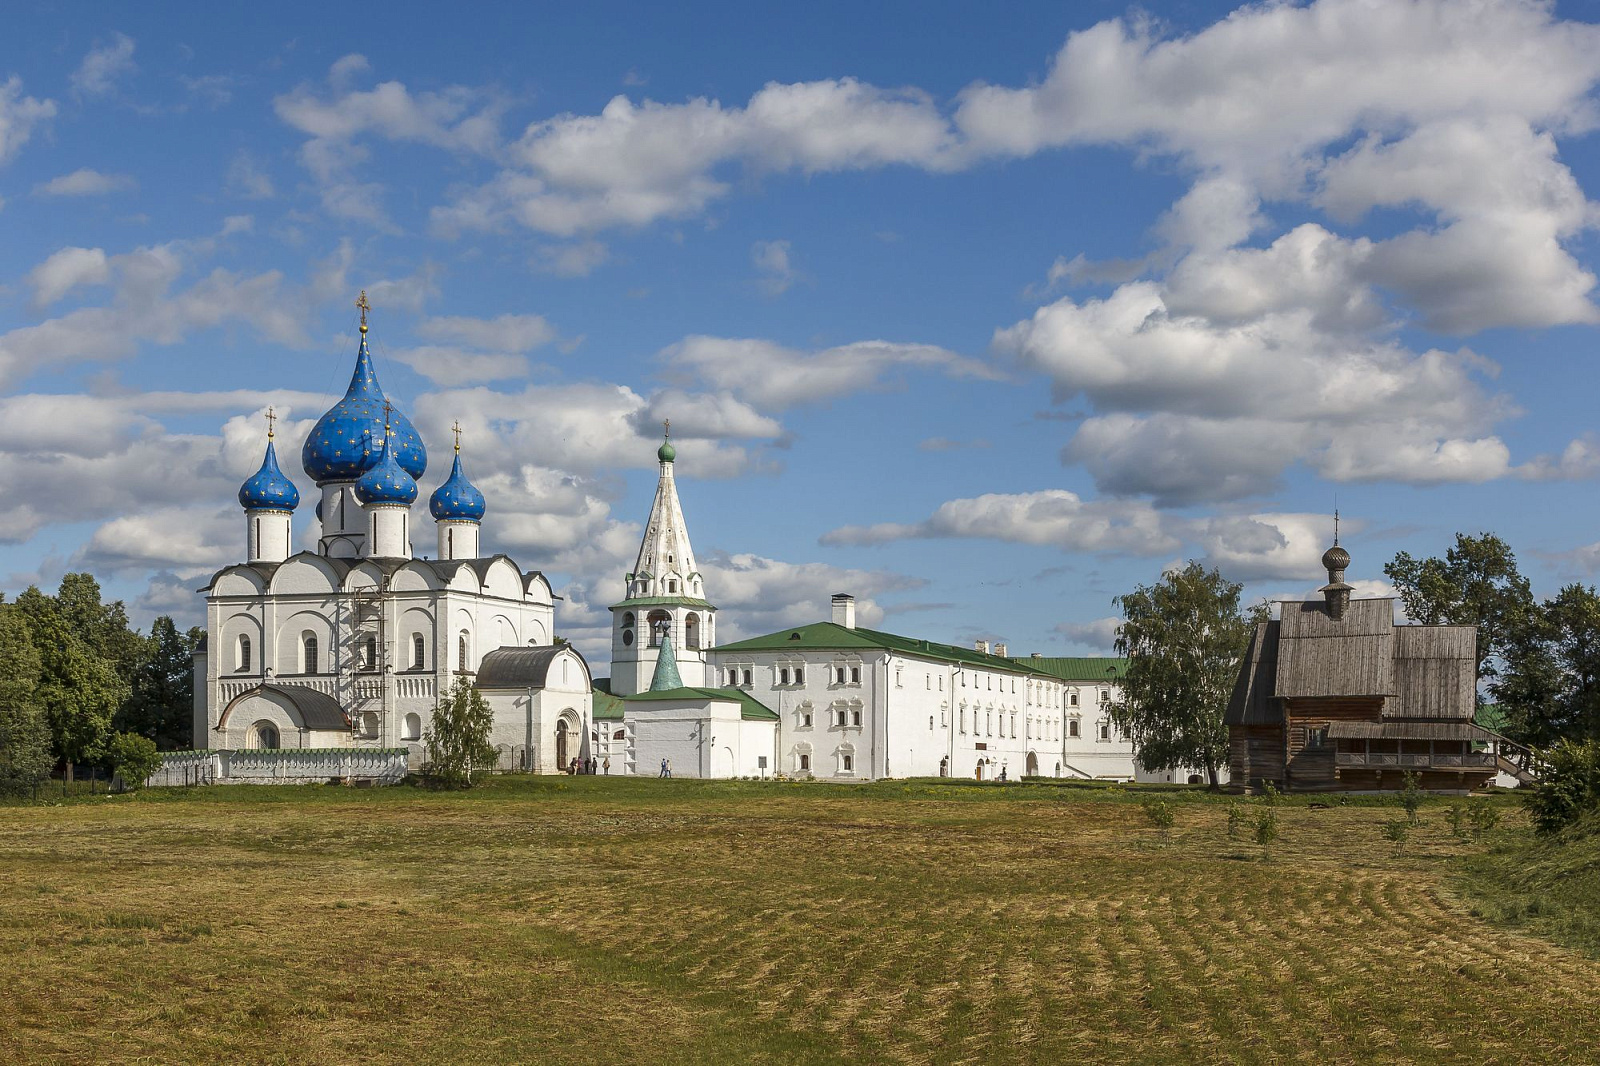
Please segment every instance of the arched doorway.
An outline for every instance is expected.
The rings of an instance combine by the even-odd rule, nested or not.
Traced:
[[[555,729],[555,763],[558,770],[564,772],[570,763],[569,746],[569,731],[568,724],[565,719],[558,719]]]
[[[984,778],[984,762],[980,758],[977,762],[975,772],[975,779],[981,782]]]
[[[1038,776],[1039,770],[1038,758],[1035,752],[1030,751],[1027,755],[1025,772],[1027,776]]]

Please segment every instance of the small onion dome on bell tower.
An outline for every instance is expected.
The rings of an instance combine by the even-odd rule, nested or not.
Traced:
[[[238,496],[241,506],[248,511],[272,511],[293,512],[298,505],[300,497],[296,486],[281,471],[275,453],[273,424],[276,418],[270,407],[268,413],[269,429],[266,450],[260,469],[241,485]]]
[[[1334,519],[1334,544],[1323,554],[1322,561],[1328,573],[1328,584],[1318,590],[1323,594],[1330,618],[1337,621],[1342,619],[1349,605],[1353,587],[1345,581],[1345,573],[1351,561],[1350,555],[1338,542],[1338,513],[1336,509]]]
[[[377,463],[357,480],[354,491],[360,502],[366,505],[399,505],[408,506],[416,501],[419,490],[415,480],[408,471],[402,468],[396,458],[396,452],[390,445],[392,435],[386,432],[384,442],[380,450]]]
[[[486,502],[482,493],[468,480],[463,471],[460,450],[460,428],[458,422],[453,429],[456,438],[454,459],[451,473],[447,480],[436,489],[430,498],[429,510],[436,521],[460,521],[481,522],[486,512]]]
[[[671,463],[675,461],[675,449],[670,442],[670,420],[665,420],[664,425],[664,441],[658,450],[658,460],[664,463]]]
[[[427,453],[415,429],[406,417],[390,405],[377,380],[368,350],[366,314],[369,308],[363,291],[357,305],[361,312],[360,341],[356,365],[345,397],[322,415],[309,434],[302,451],[302,467],[317,483],[353,481],[375,466],[386,427],[392,432],[388,445],[398,465],[414,478],[422,477],[427,467]]]

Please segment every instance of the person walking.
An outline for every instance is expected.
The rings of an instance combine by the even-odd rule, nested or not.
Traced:
[[[608,755],[604,760],[602,766],[605,775],[609,776],[610,760]]]
[[[669,763],[668,759],[664,758],[661,761],[659,777],[663,779],[670,777]]]
[[[1003,765],[998,778],[1001,783],[1007,782],[1007,769]]]

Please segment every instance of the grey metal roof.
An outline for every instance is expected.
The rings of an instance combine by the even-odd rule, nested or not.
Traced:
[[[311,730],[349,730],[352,723],[335,698],[307,686],[265,682],[246,690],[231,700],[219,719],[218,729],[225,724],[234,707],[249,697],[268,693],[282,697],[293,706],[301,721],[302,727]]]
[[[521,689],[545,687],[550,665],[562,651],[570,651],[587,668],[587,663],[576,650],[564,643],[546,646],[528,647],[504,647],[488,652],[483,659],[476,676],[476,687],[480,689]]]

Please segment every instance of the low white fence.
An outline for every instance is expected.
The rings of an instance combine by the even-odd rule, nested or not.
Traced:
[[[195,751],[164,754],[162,767],[145,782],[152,787],[226,783],[291,784],[362,782],[376,784],[398,784],[407,774],[408,752],[406,748],[339,748],[335,749],[287,749]]]

